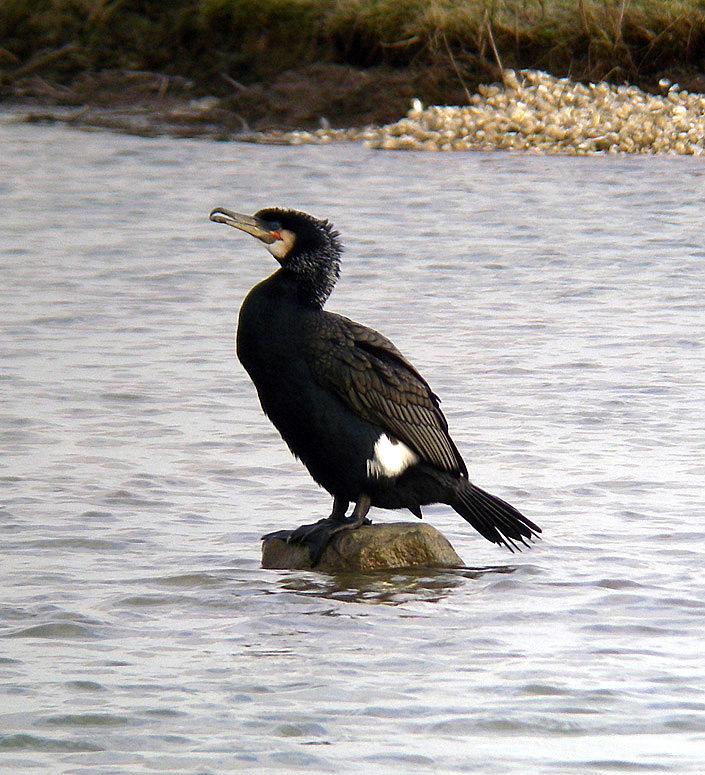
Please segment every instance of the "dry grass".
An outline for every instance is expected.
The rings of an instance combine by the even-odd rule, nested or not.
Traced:
[[[83,71],[104,69],[151,70],[186,76],[211,89],[230,80],[249,82],[265,79],[284,70],[322,61],[364,67],[381,65],[395,67],[438,66],[471,83],[499,72],[498,61],[505,67],[532,67],[587,80],[606,78],[643,82],[668,70],[705,70],[705,2],[701,0],[467,0],[190,0],[132,2],[116,0],[1,0],[0,5],[0,84],[6,86],[32,75],[63,81]]]
[[[370,48],[372,57],[399,59],[421,56],[433,60],[446,54],[450,46],[454,55],[466,64],[496,61],[495,48],[504,66],[545,68],[562,75],[571,74],[578,78],[639,77],[673,66],[702,66],[705,28],[705,3],[699,0],[676,0],[670,3],[654,0],[495,0],[456,2],[452,0],[407,0],[400,4],[393,0],[355,0],[332,4],[323,26],[339,38],[356,37]]]

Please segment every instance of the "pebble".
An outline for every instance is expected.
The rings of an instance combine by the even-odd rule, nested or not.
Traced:
[[[326,127],[313,131],[257,133],[246,138],[255,142],[288,144],[325,143],[336,141],[364,141],[369,147],[388,150],[456,151],[465,150],[506,150],[573,155],[608,153],[682,154],[699,155],[705,152],[705,95],[688,92],[669,82],[661,85],[663,95],[650,94],[635,86],[613,85],[606,82],[583,84],[535,70],[504,70],[502,84],[481,85],[465,106],[424,106],[415,98],[405,118],[387,126],[356,129],[333,129]]]

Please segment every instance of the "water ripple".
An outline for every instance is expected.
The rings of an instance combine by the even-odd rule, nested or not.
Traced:
[[[0,395],[1,675],[0,770],[85,773],[209,772],[326,773],[545,775],[659,772],[702,775],[705,708],[702,486],[705,470],[702,202],[705,196],[702,160],[603,157],[580,160],[497,154],[381,156],[359,146],[280,148],[83,133],[0,120],[4,175],[0,300]],[[279,203],[331,218],[345,240],[342,276],[329,307],[385,332],[412,359],[438,393],[473,480],[520,507],[546,531],[531,550],[512,556],[480,538],[446,506],[430,507],[423,516],[444,532],[468,565],[467,569],[336,576],[260,569],[260,534],[328,515],[330,505],[263,416],[232,345],[244,293],[277,265],[246,235],[225,234],[206,219],[217,204],[249,212]]]

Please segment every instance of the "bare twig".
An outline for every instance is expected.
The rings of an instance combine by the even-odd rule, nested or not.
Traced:
[[[469,104],[471,101],[471,95],[467,87],[450,48],[444,31],[441,31],[441,36],[452,65],[465,92],[466,98]]]
[[[590,35],[590,28],[588,23],[587,14],[584,3],[584,0],[579,0],[578,5],[578,11],[584,33],[589,37]]]
[[[626,0],[621,0],[621,2],[618,17],[616,21],[615,28],[615,38],[618,43],[623,41],[623,36],[622,32],[624,15]]]
[[[408,46],[419,42],[422,39],[417,35],[413,35],[405,39],[400,40],[391,42],[383,42],[383,41],[379,43],[380,47],[385,48],[400,48]]]
[[[490,42],[498,67],[499,67],[503,83],[506,85],[506,82],[504,72],[504,68],[499,55],[495,42],[490,22],[488,9],[485,7],[484,20],[484,24],[487,30]]]
[[[228,74],[224,72],[220,72],[220,76],[239,91],[247,91],[247,87],[242,84],[228,75]]]
[[[161,78],[157,96],[157,99],[161,100],[165,95],[169,85],[169,79],[165,76],[161,76]]]
[[[686,19],[685,15],[680,15],[673,20],[651,40],[640,60],[638,67],[638,71],[640,72],[656,44],[657,44],[662,37],[665,37],[667,33],[679,23]]]
[[[59,48],[41,52],[36,55],[28,62],[21,66],[11,73],[11,78],[14,80],[25,76],[55,60],[78,49],[79,47],[78,43],[73,41]]]
[[[18,64],[20,61],[16,55],[4,48],[0,48],[0,62],[4,61],[13,64]]]
[[[74,94],[70,88],[62,86],[58,84],[51,84],[42,78],[36,75],[31,77],[20,86],[15,86],[15,93],[20,96],[31,96],[48,97],[52,99],[63,99],[70,97]]]
[[[620,48],[626,56],[632,72],[636,72],[637,69],[632,57],[630,49],[623,37],[623,26],[625,7],[629,0],[621,0],[619,11],[615,23],[613,49],[615,55]]]

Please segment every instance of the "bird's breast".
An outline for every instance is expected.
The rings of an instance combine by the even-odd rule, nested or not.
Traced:
[[[272,277],[253,288],[244,300],[239,313],[236,342],[236,346],[238,358],[256,383],[258,378],[275,379],[278,373],[295,359],[300,348],[298,328],[300,324],[299,317],[286,296],[280,297],[269,287]]]

